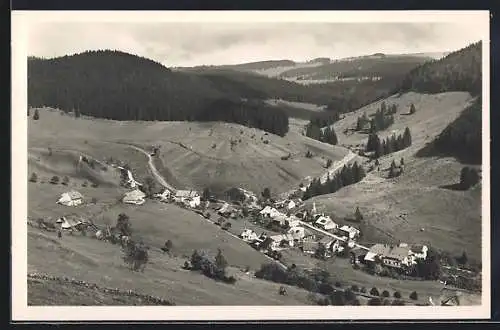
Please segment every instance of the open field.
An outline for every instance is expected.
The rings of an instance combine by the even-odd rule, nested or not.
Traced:
[[[327,145],[305,137],[292,129],[284,138],[257,130],[234,124],[219,123],[175,122],[121,122],[97,119],[74,118],[52,110],[42,110],[39,121],[29,121],[29,140],[30,148],[45,148],[49,146],[54,150],[74,150],[82,152],[101,160],[111,157],[116,160],[126,160],[140,182],[149,172],[146,156],[128,146],[112,142],[134,143],[148,150],[152,144],[160,145],[161,149],[159,170],[174,178],[181,187],[201,189],[209,185],[217,193],[236,186],[258,192],[269,186],[272,192],[279,193],[295,187],[308,175],[318,175],[324,172],[324,166],[328,157],[335,161],[341,159],[347,152],[344,148]],[[310,159],[304,157],[307,150],[313,151],[316,156]],[[281,156],[286,156],[290,153],[292,157],[288,160],[281,160]],[[230,139],[237,140],[236,146],[231,147]]]
[[[481,198],[480,185],[468,191],[449,190],[446,186],[458,183],[461,169],[464,165],[451,158],[418,158],[413,155],[426,144],[430,142],[452,121],[457,117],[471,99],[469,93],[447,93],[432,95],[409,93],[399,97],[393,96],[386,100],[387,107],[395,103],[399,106],[395,119],[395,123],[384,132],[379,132],[379,137],[385,137],[396,131],[401,134],[406,126],[411,127],[412,147],[384,156],[380,158],[380,173],[376,170],[368,174],[361,182],[344,188],[333,194],[318,196],[306,202],[310,204],[316,202],[317,207],[339,218],[352,214],[358,205],[365,219],[362,230],[365,234],[364,240],[368,242],[386,241],[428,244],[433,247],[451,252],[457,255],[465,250],[469,256],[477,260],[481,260]],[[356,133],[349,135],[343,133],[344,129],[354,127],[358,116],[366,112],[368,116],[379,107],[381,101],[347,115],[334,125],[341,145],[365,144],[368,137],[364,134]],[[393,159],[399,166],[400,158],[404,158],[405,166],[404,173],[397,178],[386,179],[388,169]],[[411,101],[415,104],[417,111],[414,115],[401,115],[407,113]]]
[[[59,240],[54,234],[42,232],[30,228],[28,235],[28,271],[55,274],[59,276],[67,276],[106,287],[117,288],[123,290],[133,289],[143,294],[147,294],[170,300],[178,305],[286,305],[309,304],[308,295],[306,291],[291,287],[287,288],[289,296],[282,296],[278,295],[279,284],[258,280],[234,268],[228,271],[237,276],[238,280],[235,285],[222,284],[197,273],[180,269],[185,259],[168,257],[154,250],[149,251],[151,260],[143,274],[130,271],[123,264],[119,247],[89,237],[73,236],[65,236]]]

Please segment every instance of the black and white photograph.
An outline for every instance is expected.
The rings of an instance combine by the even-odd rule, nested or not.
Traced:
[[[490,314],[489,169],[489,15],[488,11],[454,12],[292,12],[115,12],[47,12],[12,12],[13,108],[12,112],[13,176],[13,303],[13,313],[20,318],[61,320],[100,319],[342,319],[485,318]],[[136,306],[161,306],[133,312]]]

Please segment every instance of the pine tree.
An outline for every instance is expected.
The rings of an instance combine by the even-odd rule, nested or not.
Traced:
[[[355,218],[358,222],[359,221],[363,220],[363,217],[359,209],[359,207],[356,207],[355,214]]]
[[[395,174],[396,166],[394,159],[391,163],[389,173],[389,178],[391,178],[395,177],[396,172]]]
[[[407,127],[406,126],[403,136],[403,142],[404,148],[411,146],[412,142],[411,133],[409,128]]]
[[[415,107],[413,103],[411,103],[410,108],[410,114],[414,114],[416,111]]]
[[[33,116],[33,120],[39,120],[39,113],[38,109],[35,109],[34,115]]]
[[[386,111],[386,104],[384,100],[381,104],[380,111],[382,115],[384,115]]]

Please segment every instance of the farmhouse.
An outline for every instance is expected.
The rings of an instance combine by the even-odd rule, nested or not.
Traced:
[[[80,226],[87,222],[76,216],[62,216],[62,217],[56,220],[56,223],[60,224],[61,228],[61,229],[65,230],[78,229],[79,225]]]
[[[376,244],[370,248],[364,259],[365,261],[370,262],[375,262],[379,261],[383,264],[390,267],[396,268],[400,268],[407,267],[415,263],[413,257],[412,257],[408,248],[399,246],[393,246],[385,244]]]
[[[288,226],[289,227],[295,227],[300,226],[300,219],[295,216],[291,216],[287,218],[286,223]]]
[[[350,239],[354,239],[360,236],[360,231],[359,230],[355,228],[350,226],[344,225],[339,230]]]
[[[314,254],[318,248],[319,246],[319,242],[314,240],[305,240],[302,244],[302,249],[303,253],[310,254]]]
[[[298,227],[291,227],[287,232],[287,234],[291,235],[294,240],[302,240],[306,235],[306,231],[304,227],[300,227],[296,226]]]
[[[60,197],[57,203],[60,204],[67,206],[77,206],[82,204],[83,202],[83,195],[80,193],[76,191],[68,191],[70,192],[63,193]]]
[[[259,212],[262,216],[273,218],[274,218],[277,216],[282,215],[282,213],[277,210],[276,209],[269,206],[267,206]]]
[[[319,243],[324,245],[327,251],[327,255],[331,255],[344,250],[344,246],[341,246],[340,241],[333,238],[329,236],[324,236],[319,242]]]
[[[193,208],[199,206],[201,203],[201,198],[197,191],[191,190],[178,190],[175,195],[174,197],[174,201],[183,203]]]
[[[249,229],[245,229],[240,235],[240,238],[247,242],[252,242],[256,240],[258,240],[259,236],[253,231]]]
[[[229,203],[225,203],[217,212],[220,215],[226,217],[230,216],[235,213],[236,213],[236,209],[228,204]]]
[[[160,194],[155,194],[154,196],[162,201],[166,201],[170,199],[172,195],[172,192],[170,190],[166,189]]]
[[[338,225],[328,216],[320,215],[315,222],[315,225],[326,231],[330,230],[334,230],[338,228]]]
[[[126,193],[123,198],[122,201],[127,204],[141,205],[145,203],[145,200],[146,194],[141,191],[142,190],[136,189],[134,190]]]
[[[412,245],[410,249],[410,254],[414,256],[416,259],[420,259],[424,260],[427,258],[428,248],[426,245]]]

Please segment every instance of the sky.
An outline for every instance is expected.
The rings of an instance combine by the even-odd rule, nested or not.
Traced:
[[[481,39],[480,31],[467,22],[459,23],[272,23],[189,23],[148,23],[136,22],[132,23],[60,22],[42,22],[30,25],[28,37],[28,55],[48,58],[78,53],[88,50],[109,49],[118,50],[152,59],[168,67],[206,65],[236,64],[255,61],[288,59],[296,61],[305,61],[320,57],[326,57],[334,59],[372,54],[380,52],[388,54],[455,51]]]

